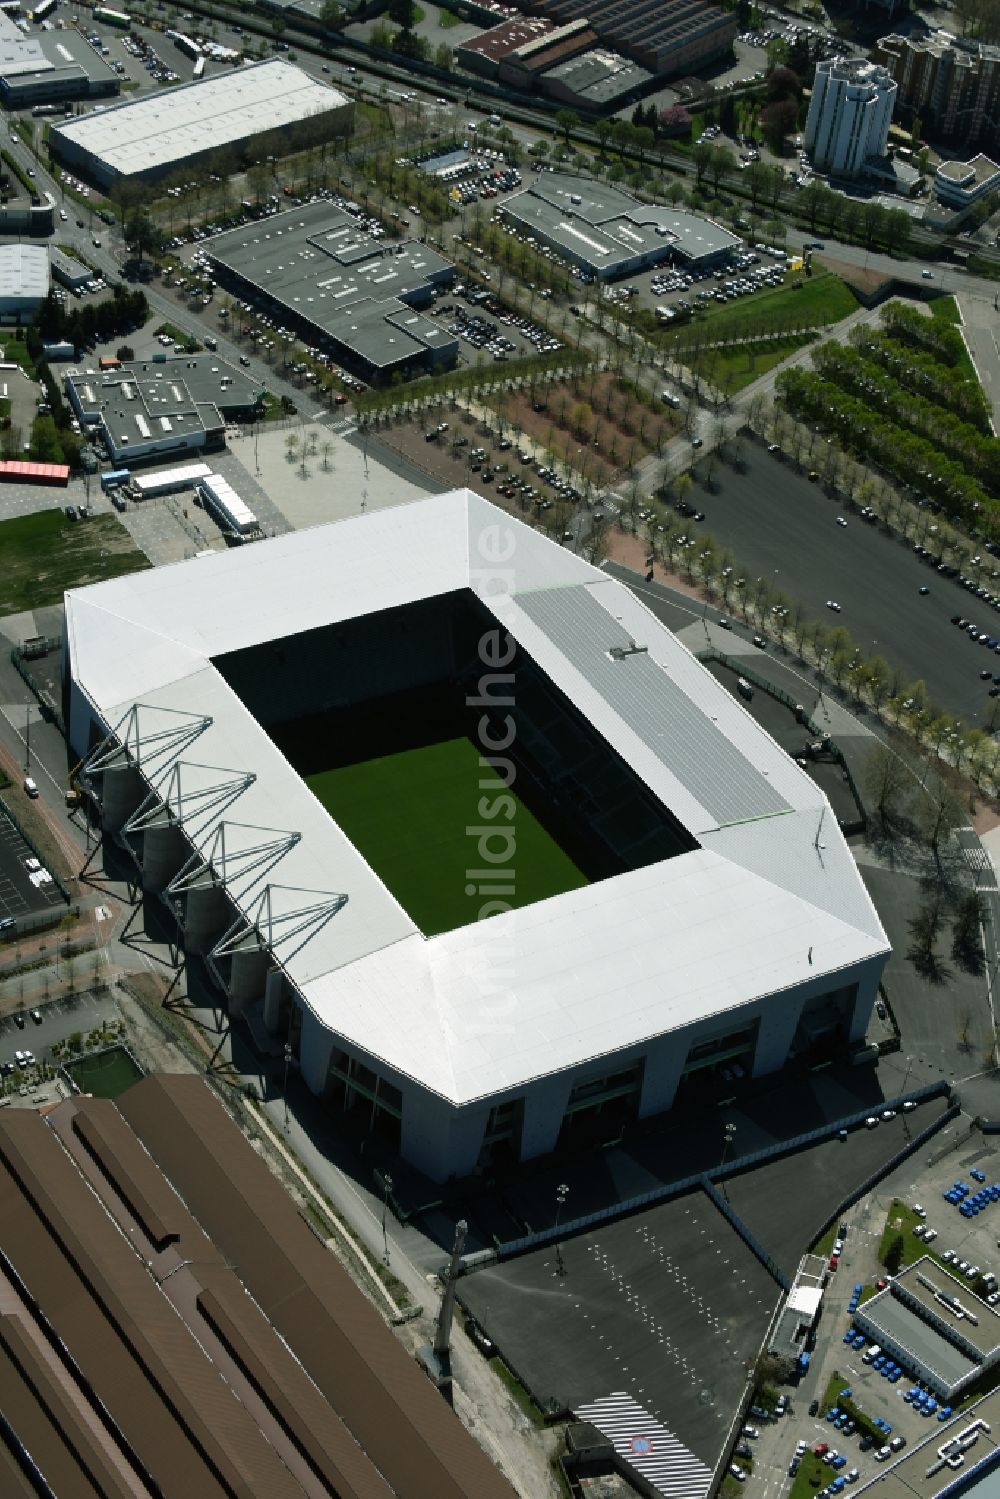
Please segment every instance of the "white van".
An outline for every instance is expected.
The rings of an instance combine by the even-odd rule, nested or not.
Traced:
[[[23,789],[28,796],[33,799],[39,797],[39,791],[36,783],[32,777],[26,776],[23,782]]]
[[[874,1344],[867,1349],[862,1358],[863,1363],[870,1364],[880,1355],[881,1351],[880,1346]]]

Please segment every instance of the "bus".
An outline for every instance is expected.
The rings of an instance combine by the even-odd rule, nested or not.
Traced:
[[[31,17],[34,23],[38,24],[51,14],[56,8],[57,0],[39,0],[31,12]]]
[[[131,30],[131,21],[129,16],[125,13],[102,7],[95,7],[93,14],[94,22],[101,22],[125,31]]]
[[[203,54],[195,61],[192,76],[195,80],[199,79],[204,75],[206,60]]]
[[[175,46],[191,58],[198,59],[202,54],[202,49],[194,39],[182,33],[174,32],[171,36]]]

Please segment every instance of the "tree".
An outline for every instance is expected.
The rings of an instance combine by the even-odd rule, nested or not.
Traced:
[[[974,971],[978,970],[982,961],[982,929],[984,918],[983,902],[978,891],[970,891],[960,900],[954,916],[952,928],[952,955],[966,967]]]
[[[882,824],[888,824],[901,809],[905,803],[912,781],[911,773],[903,760],[890,746],[878,743],[866,758],[863,773],[864,790],[878,811]]]
[[[575,110],[564,108],[556,111],[555,121],[563,133],[565,142],[568,146],[571,132],[580,125],[580,117]]]
[[[718,144],[713,145],[709,168],[712,180],[713,190],[718,192],[720,182],[722,178],[732,173],[736,168],[736,160],[734,152],[725,145]]]
[[[416,6],[413,0],[390,0],[385,10],[388,17],[404,31],[411,31],[416,20]]]
[[[446,43],[442,42],[437,47],[435,53],[435,64],[439,69],[450,71],[453,64],[453,55],[452,50]]]
[[[909,922],[911,942],[909,956],[920,971],[925,972],[932,970],[936,962],[935,947],[939,931],[941,918],[940,902],[939,898],[934,898],[921,906]]]
[[[160,248],[161,236],[146,210],[142,208],[135,208],[125,218],[124,233],[127,243],[135,248],[140,265],[142,264],[144,255]]]
[[[716,148],[709,142],[704,142],[695,145],[692,151],[692,157],[695,167],[697,184],[700,186],[711,167],[714,153]]]
[[[889,1242],[882,1257],[884,1266],[890,1275],[896,1275],[901,1267],[904,1253],[904,1240],[901,1233],[897,1233]]]
[[[332,29],[338,25],[344,14],[342,7],[337,0],[323,0],[319,14],[320,24],[327,29]]]
[[[798,122],[799,107],[796,99],[787,97],[770,101],[760,113],[760,125],[771,148],[777,154],[783,154],[786,137],[796,129]]]
[[[963,812],[961,802],[949,777],[939,773],[929,777],[916,804],[917,821],[921,832],[932,849],[937,852],[954,827],[963,821]]]

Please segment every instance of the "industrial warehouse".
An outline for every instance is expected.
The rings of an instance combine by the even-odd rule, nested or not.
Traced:
[[[120,181],[154,182],[185,166],[215,164],[229,175],[246,159],[267,154],[283,155],[350,131],[354,105],[344,94],[317,82],[294,65],[278,60],[268,60],[76,117],[51,128],[49,146],[55,159],[105,189]]]
[[[739,238],[712,220],[680,208],[640,203],[619,189],[567,174],[549,171],[498,207],[496,217],[527,237],[552,248],[599,280],[611,280],[665,263],[703,268],[721,261],[741,245]]]
[[[333,1494],[368,1499],[513,1498],[513,1491],[312,1227],[202,1079],[192,1075],[157,1075],[138,1082],[115,1102],[89,1096],[69,1098],[48,1111],[9,1108],[0,1119],[0,1180],[4,1225],[0,1365],[4,1402],[0,1471],[4,1495],[117,1496],[188,1494],[194,1499],[239,1495],[297,1499]]]
[[[370,381],[384,380],[395,373],[447,368],[456,362],[459,340],[424,313],[438,288],[447,287],[454,278],[454,264],[418,240],[385,243],[363,229],[350,212],[320,200],[240,227],[205,241],[201,246],[217,282]]]
[[[463,1175],[492,1160],[536,1158],[595,1124],[610,1128],[669,1109],[735,1061],[756,1078],[822,1046],[862,1040],[890,947],[824,794],[627,588],[465,489],[66,594],[64,661],[69,739],[109,857],[124,859],[186,958],[225,993],[230,1013],[286,1043],[306,1083],[342,1121],[378,1134],[436,1181]]]
[[[116,465],[169,460],[179,455],[209,450],[223,446],[226,421],[254,419],[263,393],[258,385],[216,356],[202,355],[140,362],[101,369],[70,370],[63,379],[67,399],[86,432],[98,435],[110,459]]]

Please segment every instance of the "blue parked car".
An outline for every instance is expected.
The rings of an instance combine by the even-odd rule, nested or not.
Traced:
[[[846,1466],[847,1459],[844,1455],[840,1454],[833,1460],[832,1466],[838,1470]]]
[[[865,1346],[866,1340],[864,1335],[860,1333],[856,1333],[854,1340],[854,1345],[855,1349],[860,1350]]]
[[[970,1171],[970,1175],[974,1179],[980,1182],[985,1182],[986,1178],[984,1173],[979,1168],[972,1168]]]
[[[849,1331],[844,1334],[842,1340],[845,1345],[853,1345],[854,1341],[854,1336],[853,1331]]]
[[[889,1376],[889,1382],[893,1384],[897,1383],[901,1376],[902,1371],[895,1368]]]
[[[833,1423],[837,1420],[840,1414],[838,1407],[832,1407],[826,1414],[825,1418],[827,1422]]]

